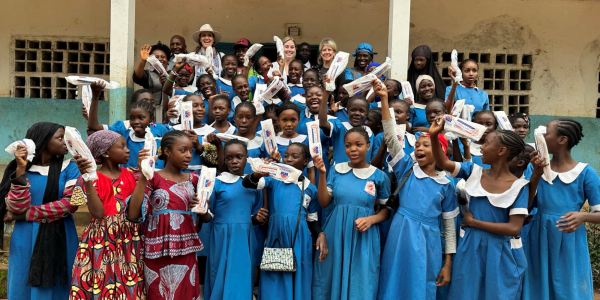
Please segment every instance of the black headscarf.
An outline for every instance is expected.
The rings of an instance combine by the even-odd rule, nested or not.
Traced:
[[[445,99],[446,84],[444,83],[435,63],[436,62],[432,62],[431,56],[431,49],[426,45],[422,45],[415,48],[412,53],[412,57],[410,65],[408,70],[407,79],[410,83],[414,93],[416,100],[418,97],[418,87],[416,87],[416,81],[419,76],[425,74],[430,76],[434,79],[435,89],[434,98]],[[427,59],[425,67],[421,70],[417,70],[414,65],[414,60],[416,56],[421,56]]]
[[[59,276],[61,285],[65,285],[69,284],[68,280],[66,252],[66,237],[64,221],[63,219],[48,223],[40,223],[30,263],[29,273],[27,282],[27,286],[54,287]],[[39,164],[42,153],[45,149],[57,130],[64,127],[58,124],[47,122],[39,122],[32,125],[27,132],[25,138],[33,140],[36,146],[36,153],[34,158],[26,167],[27,172],[33,165]],[[43,199],[44,204],[59,200],[59,182],[64,156],[60,155],[56,155],[51,158],[46,186]],[[14,159],[8,165],[5,171],[4,176],[0,185],[0,195],[4,200],[10,189],[10,177],[16,170],[17,164]],[[6,213],[5,201],[1,201],[0,214],[3,217]]]

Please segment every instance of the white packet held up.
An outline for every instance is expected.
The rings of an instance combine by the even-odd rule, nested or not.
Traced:
[[[274,40],[276,44],[276,47],[278,55],[282,59],[284,59],[285,58],[284,53],[284,46],[282,41],[279,37],[275,36],[274,35]],[[279,59],[280,58],[276,59],[279,60]]]
[[[454,117],[451,115],[444,115],[445,124],[444,129],[457,135],[461,137],[471,139],[475,141],[479,141],[486,130],[485,126]]]
[[[34,159],[36,147],[34,142],[30,139],[23,139],[18,141],[17,141],[10,144],[5,150],[8,154],[13,155],[17,150],[17,146],[20,145],[27,147],[27,157],[26,159],[31,162]]]
[[[316,155],[322,157],[322,147],[320,133],[319,121],[314,121],[306,123],[308,140],[309,140],[309,148],[311,156],[315,156]]]
[[[550,165],[550,159],[544,135],[548,129],[544,126],[540,126],[534,130],[534,135],[536,148],[539,156],[543,159],[545,163],[549,164],[543,168],[543,173],[542,177],[550,184],[552,184],[552,171]]]
[[[335,79],[344,72],[348,62],[349,54],[340,50],[335,56],[333,60],[329,69],[326,74],[331,81],[325,84],[326,90],[331,92],[335,90]]]
[[[503,111],[495,111],[493,112],[499,125],[501,129],[513,131],[513,128],[505,112]]]
[[[177,110],[177,117],[171,118],[170,119],[170,123],[173,124],[179,124],[180,121],[179,118],[181,115],[181,105],[182,99],[186,96],[184,95],[178,95],[171,97],[172,98],[168,101],[171,103],[174,103],[173,108],[176,112]]]
[[[278,149],[276,139],[276,135],[273,124],[271,119],[266,119],[268,120],[261,121],[261,135],[263,139],[266,149],[269,155],[275,151],[279,150]]]
[[[92,95],[91,86],[87,85],[83,85],[85,86],[82,86],[82,103],[83,107],[86,109],[88,116],[89,114],[90,108],[92,100]]]
[[[231,134],[223,133],[217,133],[216,135],[221,141],[222,142],[227,142],[231,140],[238,140],[248,145],[249,139]]]
[[[185,130],[193,130],[193,126],[194,122],[193,117],[193,105],[192,101],[186,101],[180,103],[180,108],[181,108],[180,112],[182,125]]]
[[[463,81],[462,73],[458,65],[458,55],[456,49],[454,49],[451,54],[451,65],[455,72],[456,72],[455,81],[457,83],[461,83],[459,82]]]
[[[153,55],[152,55],[148,57],[147,62],[155,69],[161,74],[168,75],[167,72],[161,62]]]
[[[193,53],[181,54],[176,54],[175,57],[175,63],[177,63],[181,62],[184,58],[186,59],[186,63],[196,66],[200,66],[204,67],[209,65],[209,63],[208,59],[204,56],[191,52]]]
[[[404,148],[405,146],[406,126],[406,124],[401,124],[399,125],[395,124],[394,127],[394,134],[396,135],[397,139],[400,143],[401,147]],[[390,114],[394,120],[395,117],[395,113],[393,108],[389,108]]]
[[[391,69],[391,63],[393,62],[391,58],[387,57],[386,56],[386,61],[371,72],[371,74],[373,74],[377,76],[377,78],[381,78],[382,75],[386,72]]]
[[[357,94],[365,91],[371,88],[372,86],[371,82],[374,80],[379,80],[375,75],[371,73],[364,76],[347,84],[343,85],[344,89],[348,92],[349,96],[351,97]]]
[[[465,104],[465,100],[463,99],[461,100],[456,100],[453,106],[451,113],[451,115],[458,118],[461,117],[461,114]]]
[[[410,99],[413,103],[415,100],[415,99],[410,82],[406,81],[401,81],[403,99]]]
[[[155,165],[155,156],[157,152],[157,144],[155,139],[149,128],[148,126],[145,131],[146,131],[144,139],[144,145],[143,149],[149,149],[149,157],[141,161],[141,171],[145,177],[145,178],[149,180],[153,178],[154,171]]]
[[[199,200],[199,204],[192,208],[191,211],[195,213],[199,213],[203,214],[208,211],[207,201],[210,197],[213,191],[215,183],[216,175],[216,168],[209,168],[205,166],[202,166],[200,176],[197,187],[197,196]]]
[[[472,116],[475,108],[473,105],[467,104],[465,106],[464,104],[461,114],[461,118],[468,121],[472,122]]]
[[[90,85],[95,82],[99,81],[104,83],[105,85],[105,89],[115,89],[119,87],[119,83],[112,81],[109,82],[103,79],[95,77],[81,76],[68,76],[64,78],[68,82],[74,85]]]
[[[256,54],[263,46],[264,45],[260,44],[256,43],[258,44],[254,44],[247,50],[245,55],[244,56],[244,66],[246,66],[246,68],[249,64],[250,58],[252,58],[254,54]]]
[[[86,182],[96,180],[98,179],[96,171],[97,167],[95,160],[89,149],[83,140],[80,133],[76,128],[65,126],[65,133],[64,137],[66,145],[70,153],[74,156],[79,155],[83,158],[85,158],[92,163],[92,167],[88,171],[88,172],[81,175]]]
[[[270,104],[273,102],[273,99],[278,92],[283,88],[285,84],[278,78],[280,77],[274,77],[273,81],[271,83],[267,88],[263,94],[261,96],[262,99]]]
[[[298,183],[298,178],[302,175],[302,171],[296,169],[288,165],[277,163],[272,163],[266,164],[259,158],[248,158],[248,162],[250,163],[253,172],[268,172],[270,177],[277,180],[282,181],[289,183]]]

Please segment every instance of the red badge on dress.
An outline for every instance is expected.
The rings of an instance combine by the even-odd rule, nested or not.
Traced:
[[[376,195],[376,190],[374,182],[368,180],[365,186],[365,192],[366,192],[371,195],[374,196]]]

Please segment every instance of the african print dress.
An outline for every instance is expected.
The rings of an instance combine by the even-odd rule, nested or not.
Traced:
[[[135,176],[125,168],[121,168],[121,176],[114,180],[98,172],[98,180],[94,182],[98,195],[103,204],[105,213],[102,219],[93,218],[83,233],[76,255],[73,267],[72,285],[69,299],[132,299],[137,300],[146,299],[143,277],[143,238],[141,234],[142,224],[129,221],[125,216],[126,199],[132,194],[136,184]],[[77,185],[83,186],[84,182],[80,176]]]

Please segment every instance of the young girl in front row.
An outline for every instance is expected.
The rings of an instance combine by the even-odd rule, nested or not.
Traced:
[[[469,211],[464,216],[462,226],[465,232],[459,245],[453,264],[452,279],[448,299],[520,299],[521,281],[527,264],[520,239],[515,237],[519,235],[527,210],[530,186],[528,181],[511,174],[508,166],[510,161],[525,150],[525,145],[519,136],[511,131],[502,130],[489,133],[482,147],[482,162],[490,165],[491,169],[483,169],[478,165],[471,162],[460,163],[448,161],[440,147],[438,136],[444,128],[444,119],[441,115],[431,124],[430,137],[436,165],[449,172],[454,177],[458,177],[466,180],[466,191],[470,198]]]
[[[199,178],[196,173],[185,173],[182,169],[187,169],[192,157],[192,142],[186,133],[181,131],[171,131],[162,138],[162,152],[159,158],[165,161],[164,169],[154,173],[153,178],[149,180],[141,174],[127,208],[128,217],[133,221],[142,218],[142,203],[146,200],[148,204],[148,214],[144,230],[145,242],[145,254],[144,267],[148,299],[190,299],[199,297],[200,292],[197,266],[196,261],[196,252],[202,250],[203,246],[196,232],[196,228],[190,209],[199,203],[195,195]],[[209,217],[208,212],[199,216],[202,222],[208,221]]]
[[[129,159],[127,163],[122,166],[127,167],[138,167],[138,152],[143,149],[145,138],[145,129],[149,127],[156,140],[158,148],[160,146],[161,138],[171,129],[163,124],[155,123],[154,113],[155,109],[153,103],[145,101],[137,101],[131,105],[129,116],[129,121],[126,123],[120,120],[115,122],[111,127],[110,125],[107,129],[117,132],[125,138],[127,146],[131,151]],[[92,92],[92,102],[90,108],[88,123],[88,127],[91,132],[95,132],[105,129],[103,125],[98,122],[98,103],[100,94],[104,87],[104,83],[96,82],[91,84]],[[162,163],[157,162],[156,168],[162,168]]]
[[[247,188],[264,189],[268,196],[268,208],[269,212],[268,233],[265,245],[269,247],[292,247],[297,263],[297,269],[295,273],[287,272],[279,272],[261,271],[259,287],[259,299],[265,300],[276,299],[310,299],[313,263],[312,262],[312,240],[310,233],[318,237],[316,241],[316,247],[320,252],[318,256],[321,262],[326,258],[328,251],[326,239],[318,222],[317,209],[317,188],[305,178],[299,182],[290,182],[281,181],[268,177],[270,173],[252,173],[243,179],[242,185]],[[285,154],[284,163],[301,171],[307,166],[311,159],[308,147],[300,143],[292,143],[287,149]],[[281,245],[275,244],[276,239]],[[304,193],[304,198],[300,197]],[[297,219],[300,214],[300,220]],[[299,221],[300,225],[296,226]]]
[[[117,297],[123,297],[129,299],[145,299],[143,250],[140,252],[142,223],[126,220],[125,211],[127,198],[133,193],[136,185],[135,175],[127,169],[119,166],[125,164],[129,160],[130,152],[123,137],[117,133],[109,130],[102,130],[94,133],[87,138],[86,143],[96,162],[102,165],[97,172],[98,179],[94,181],[92,188],[85,183],[85,190],[88,200],[88,207],[93,216],[93,204],[98,203],[103,209],[102,217],[94,217],[83,232],[73,267],[73,279],[71,285],[71,298],[78,299],[86,294],[89,299],[96,297],[102,298],[114,292]],[[140,161],[148,156],[147,150],[139,153]],[[91,274],[103,274],[99,283]],[[84,185],[81,176],[78,185]]]
[[[333,205],[333,211],[324,224],[324,232],[329,237],[330,257],[314,268],[312,300],[374,299],[377,293],[378,285],[381,247],[378,227],[373,225],[383,222],[389,215],[389,209],[381,207],[377,212],[375,207],[386,203],[390,194],[390,183],[388,177],[380,170],[370,165],[367,161],[368,150],[370,146],[368,133],[363,128],[351,128],[344,136],[345,153],[350,161],[337,163],[330,171],[329,178],[326,178],[326,170],[321,158],[316,155],[314,159],[320,172],[319,187],[319,202],[323,208]]]
[[[277,115],[280,125],[282,128],[282,133],[276,137],[276,140],[279,153],[283,153],[285,154],[287,147],[293,143],[302,143],[308,147],[309,145],[308,136],[303,134],[297,134],[296,129],[300,120],[300,111],[297,105],[291,102],[287,101],[280,105],[277,111]],[[316,183],[314,165],[311,159],[303,173],[313,184]],[[277,160],[277,158],[272,156],[271,158]]]
[[[394,216],[382,256],[378,299],[435,299],[437,286],[444,286],[450,283],[452,256],[456,251],[455,218],[459,213],[455,189],[449,178],[442,172],[437,172],[433,156],[431,140],[427,134],[421,134],[416,141],[414,154],[417,162],[415,165],[410,156],[405,153],[394,131],[395,122],[390,115],[386,92],[378,82],[374,89],[381,99],[385,142],[389,145],[391,159],[390,163],[398,183],[405,182],[398,195],[400,200],[399,207]],[[445,262],[443,266],[440,260],[442,253],[438,220],[441,216],[444,220],[444,231],[450,233],[445,235]],[[439,135],[443,145],[442,149],[445,155],[448,143],[443,135]],[[415,194],[420,198],[417,202],[411,195]]]
[[[553,155],[550,162],[552,183],[543,179],[539,180],[537,199],[538,212],[534,217],[526,248],[528,267],[525,277],[523,299],[592,299],[594,291],[585,222],[600,224],[600,180],[597,171],[586,163],[578,162],[571,157],[571,149],[581,141],[583,135],[581,123],[571,119],[558,119],[547,123],[545,138],[549,153]],[[591,212],[581,212],[587,199]]]
[[[242,182],[248,154],[244,143],[238,140],[231,140],[225,144],[224,150],[225,164],[226,169],[216,178],[215,186],[210,198],[211,211],[214,215],[208,246],[208,257],[204,295],[204,299],[250,299],[252,294],[254,272],[253,253],[257,247],[253,228],[253,224],[263,224],[267,221],[268,215],[266,209],[262,208],[262,194],[259,190],[247,189],[242,186]],[[257,209],[258,213],[252,214]]]

